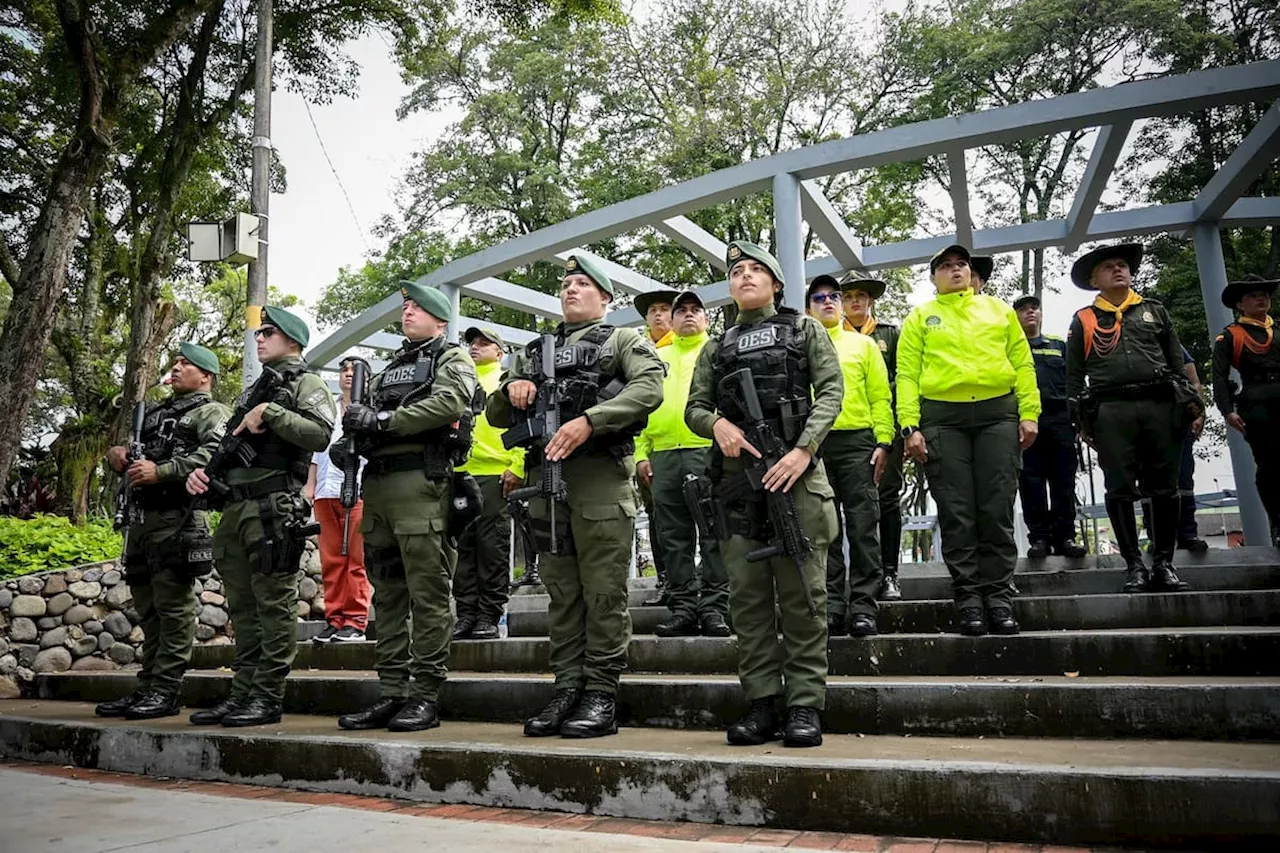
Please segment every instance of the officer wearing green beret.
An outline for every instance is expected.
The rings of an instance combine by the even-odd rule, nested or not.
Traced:
[[[126,446],[112,446],[106,458],[113,469],[126,476],[143,521],[130,531],[128,552],[124,556],[124,567],[144,635],[137,689],[125,697],[96,706],[98,716],[122,716],[132,719],[148,719],[178,714],[181,682],[190,659],[198,606],[191,581],[212,570],[212,540],[205,512],[185,513],[188,498],[183,484],[188,474],[207,460],[219,440],[230,409],[212,399],[211,390],[221,367],[215,353],[195,343],[182,343],[168,381],[173,396],[148,408],[142,430],[143,458],[129,459]]]
[[[617,733],[615,695],[626,660],[631,630],[627,581],[637,513],[633,439],[662,400],[664,367],[653,344],[634,329],[612,327],[602,321],[616,291],[608,275],[588,256],[570,255],[559,292],[564,320],[552,334],[555,383],[548,381],[542,360],[547,336],[530,344],[516,359],[506,381],[488,399],[486,414],[491,425],[520,429],[530,445],[529,480],[546,485],[549,462],[562,463],[564,499],[556,501],[554,530],[546,494],[529,499],[529,510],[539,548],[542,578],[549,594],[550,667],[555,677],[555,696],[541,712],[524,723],[527,736],[593,737]],[[543,435],[536,427],[535,411],[555,404],[560,424],[554,435]]]
[[[258,383],[281,381],[270,391],[270,399],[251,407],[238,422],[226,424],[233,435],[247,436],[254,453],[252,461],[227,471],[226,480],[230,490],[213,543],[213,556],[221,575],[236,639],[231,694],[225,702],[192,715],[191,722],[236,727],[273,723],[281,718],[286,679],[296,652],[296,580],[305,540],[299,534],[311,510],[303,494],[312,453],[327,448],[336,415],[332,395],[322,379],[304,365],[301,354],[310,337],[305,321],[279,306],[264,307],[262,324],[254,333],[258,358],[266,369]],[[209,476],[198,466],[187,479],[187,492],[197,496],[209,491]],[[253,387],[240,398],[247,402]]]
[[[1184,436],[1189,425],[1175,399],[1175,378],[1183,375],[1183,352],[1167,310],[1161,304],[1138,295],[1130,286],[1143,254],[1141,243],[1123,243],[1096,248],[1074,261],[1070,276],[1077,287],[1098,292],[1093,304],[1078,311],[1070,324],[1067,346],[1067,397],[1082,437],[1094,446],[1104,473],[1107,510],[1119,548],[1128,566],[1123,591],[1184,591],[1188,585],[1177,577],[1172,566],[1180,511],[1178,480]],[[1139,544],[1133,503],[1143,497],[1152,499],[1152,569],[1146,569]]]
[[[751,708],[728,732],[728,742],[737,745],[759,744],[782,737],[786,746],[818,746],[822,741],[820,713],[825,704],[827,666],[826,561],[828,548],[837,531],[834,495],[818,451],[842,408],[843,384],[840,361],[828,333],[812,318],[780,305],[783,276],[778,261],[760,246],[737,240],[727,248],[730,294],[739,309],[737,324],[706,344],[699,356],[686,407],[686,422],[695,433],[715,440],[710,473],[716,499],[728,510],[721,550],[729,577],[731,621],[738,636],[739,676]],[[742,396],[730,386],[749,369],[765,420],[784,452],[761,477],[759,491],[747,476],[744,454],[764,458],[743,432],[748,420]],[[765,491],[791,494],[796,518],[810,547],[799,562],[784,553],[753,561],[748,555],[777,542],[780,534],[769,519]],[[786,706],[785,727],[779,716],[779,702]],[[784,641],[776,642],[779,626]]]
[[[506,495],[523,482],[525,450],[518,448],[505,448],[502,438],[505,431],[491,425],[481,412],[475,423],[472,446],[465,464],[458,469],[473,474],[483,497],[481,515],[462,532],[458,544],[458,558],[453,587],[457,616],[453,639],[495,639],[499,637],[498,623],[508,603],[511,548],[511,522]],[[501,361],[505,346],[500,334],[491,327],[470,327],[464,333],[464,340],[476,368],[480,392],[486,395],[497,389],[504,373]]]
[[[891,390],[884,360],[875,342],[869,336],[842,328],[842,291],[833,276],[817,276],[807,289],[808,311],[826,330],[839,354],[844,389],[841,410],[820,449],[836,499],[840,527],[827,553],[827,619],[829,636],[870,636],[876,634],[876,596],[881,584],[882,572],[878,525],[880,516],[878,487],[894,437]],[[845,540],[848,544],[848,564],[845,559]]]
[[[1012,614],[1012,579],[1017,557],[1013,526],[1021,454],[1036,438],[1041,405],[1030,347],[1012,308],[996,298],[974,294],[970,282],[970,254],[965,246],[950,245],[933,256],[929,265],[938,297],[914,309],[904,323],[898,351],[898,415],[907,455],[923,466],[937,506],[944,559],[951,574],[960,634],[1018,634],[1019,626]]]
[[[902,598],[898,577],[902,532],[902,516],[901,499],[904,457],[903,443],[895,416],[894,435],[878,485],[879,513],[878,531],[881,550],[882,580],[877,596],[880,601],[896,601]],[[896,395],[897,353],[900,330],[897,325],[883,321],[875,315],[874,307],[887,288],[886,282],[850,272],[840,281],[844,313],[843,328],[848,331],[856,331],[871,338],[881,353],[887,369],[891,391]]]
[[[439,726],[438,694],[446,679],[454,619],[450,610],[451,580],[457,564],[456,540],[462,529],[450,529],[450,510],[455,469],[467,459],[477,386],[476,367],[465,349],[445,337],[453,312],[450,300],[439,291],[414,281],[401,281],[402,325],[406,340],[383,371],[371,380],[368,403],[354,401],[343,417],[344,433],[355,436],[360,454],[368,459],[363,479],[365,564],[374,588],[378,638],[374,657],[381,691],[379,700],[363,710],[339,717],[340,728],[358,730],[385,727],[393,731],[419,731]]]

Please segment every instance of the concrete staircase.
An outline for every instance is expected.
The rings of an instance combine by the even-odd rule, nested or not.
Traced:
[[[1280,841],[1280,553],[1270,549],[1236,549],[1195,557],[1179,554],[1179,572],[1194,588],[1185,594],[1121,595],[1121,571],[1115,560],[1046,561],[1021,567],[1016,612],[1025,630],[1019,637],[962,638],[950,632],[949,582],[941,565],[903,567],[904,601],[883,606],[879,638],[832,640],[825,746],[811,750],[727,747],[721,730],[742,712],[733,639],[659,639],[650,634],[666,611],[641,605],[652,593],[642,582],[631,590],[636,637],[618,701],[624,729],[618,737],[585,742],[525,739],[516,724],[548,699],[545,597],[529,590],[512,598],[508,640],[459,642],[453,646],[453,674],[441,699],[446,722],[435,731],[405,735],[339,732],[331,717],[377,698],[371,643],[321,646],[302,641],[281,725],[246,731],[192,728],[182,716],[144,724],[95,719],[90,703],[121,695],[133,686],[129,673],[68,673],[40,678],[38,699],[0,702],[0,755],[121,771],[399,797],[413,800],[551,809],[626,817],[856,832],[1085,844],[1276,849]],[[227,694],[231,648],[200,647],[183,691],[186,705],[211,705]],[[299,625],[304,641],[320,626]]]

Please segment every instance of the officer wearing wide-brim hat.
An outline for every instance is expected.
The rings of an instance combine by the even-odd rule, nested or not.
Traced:
[[[178,714],[182,678],[190,660],[198,605],[191,581],[213,569],[207,512],[185,513],[188,497],[182,483],[193,469],[205,463],[217,445],[230,410],[210,397],[213,383],[221,368],[216,354],[199,344],[184,342],[168,379],[172,397],[149,407],[142,426],[143,457],[129,460],[126,446],[111,447],[107,455],[110,466],[128,479],[135,505],[142,513],[142,519],[129,530],[128,550],[122,561],[144,633],[137,689],[119,699],[97,705],[98,716],[150,719]]]
[[[365,565],[376,594],[378,635],[374,659],[379,678],[380,700],[363,710],[338,718],[340,728],[356,730],[385,727],[393,731],[417,731],[439,726],[438,694],[446,679],[454,620],[449,606],[450,584],[458,556],[453,542],[462,531],[449,529],[454,470],[463,460],[461,421],[470,411],[476,388],[476,369],[465,349],[447,338],[448,323],[454,318],[452,303],[443,293],[418,281],[401,281],[401,321],[405,342],[381,373],[371,380],[368,402],[349,405],[343,419],[344,434],[355,437],[360,454],[368,459],[363,481],[364,511],[361,527],[365,548]]]
[[[648,335],[655,347],[661,350],[671,345],[675,337],[672,321],[675,300],[681,291],[671,288],[663,288],[634,296],[633,304],[645,324]],[[665,559],[667,549],[661,545],[660,525],[656,523],[656,510],[650,482],[646,476],[641,457],[637,457],[638,472],[637,481],[641,499],[649,522],[648,533],[653,561],[658,580],[657,595],[643,603],[647,606],[665,606],[669,604],[666,586],[667,580]]]
[[[1280,424],[1280,349],[1274,341],[1275,320],[1270,314],[1274,295],[1280,281],[1252,274],[1227,285],[1221,297],[1224,305],[1238,312],[1238,319],[1229,325],[1215,339],[1213,361],[1213,398],[1229,427],[1241,433],[1251,448],[1256,465],[1256,486],[1270,522],[1273,539],[1280,528],[1280,442],[1276,437]],[[1238,392],[1231,381],[1230,371],[1233,367],[1239,372],[1240,386]]]
[[[1078,288],[1098,292],[1093,304],[1076,312],[1068,336],[1068,398],[1078,430],[1096,448],[1105,479],[1107,509],[1117,544],[1128,566],[1123,591],[1180,590],[1187,588],[1172,569],[1180,507],[1178,477],[1184,437],[1189,421],[1174,400],[1173,377],[1183,375],[1182,349],[1168,313],[1162,304],[1139,295],[1130,287],[1144,251],[1139,243],[1119,243],[1096,248],[1074,261],[1070,279]],[[1153,567],[1149,572],[1143,561],[1132,503],[1144,497],[1151,498]],[[1084,405],[1086,385],[1092,402]]]
[[[236,631],[236,653],[230,697],[218,705],[191,715],[192,723],[250,727],[280,720],[286,679],[296,652],[296,578],[304,542],[294,534],[311,513],[303,493],[313,453],[328,448],[336,415],[332,395],[321,378],[307,367],[300,356],[311,335],[304,320],[284,307],[266,306],[254,338],[264,373],[259,382],[271,381],[272,371],[282,377],[268,401],[251,408],[237,424],[226,424],[233,434],[248,435],[257,454],[250,466],[230,469],[225,476],[231,492],[214,538],[213,553],[221,575],[229,612]],[[193,494],[205,493],[209,479],[201,466],[189,475],[186,489]]]
[[[528,482],[542,485],[545,464],[556,461],[562,465],[564,492],[562,500],[543,491],[528,501],[534,536],[543,552],[539,560],[542,578],[548,590],[549,664],[555,678],[555,694],[541,712],[525,721],[526,736],[597,737],[617,732],[616,691],[625,666],[631,629],[627,584],[637,514],[633,439],[662,400],[664,367],[653,344],[636,329],[614,327],[602,322],[616,291],[603,266],[585,254],[568,256],[559,294],[564,320],[549,337],[555,351],[557,383],[572,382],[576,392],[559,402],[560,425],[553,436],[540,435],[531,419],[540,399],[547,402],[556,387],[547,381],[541,364],[546,335],[517,353],[507,379],[487,398],[486,415],[492,426],[519,429],[529,438]],[[554,499],[556,554],[550,552]]]
[[[453,581],[457,617],[452,639],[495,639],[499,637],[498,625],[508,602],[511,549],[511,523],[506,494],[523,483],[525,452],[519,448],[506,448],[501,440],[505,431],[491,425],[481,411],[475,422],[471,449],[465,464],[459,468],[474,477],[483,499],[480,516],[464,530],[458,541],[458,562]],[[466,329],[463,336],[476,367],[479,394],[486,396],[498,388],[503,375],[502,356],[505,346],[502,335],[492,326],[474,326]],[[526,581],[533,567],[531,562],[526,568]]]
[[[693,432],[716,441],[711,470],[716,490],[733,496],[727,503],[733,535],[720,543],[730,581],[730,617],[738,637],[739,677],[752,708],[727,733],[731,744],[759,744],[781,737],[790,746],[814,746],[823,742],[819,714],[825,703],[827,664],[826,595],[826,552],[836,528],[834,496],[821,460],[815,457],[842,406],[843,386],[839,358],[825,330],[813,318],[777,304],[784,280],[778,260],[758,245],[736,240],[726,248],[730,293],[738,308],[737,324],[706,344],[699,356],[684,415]],[[723,392],[721,378],[749,368],[765,417],[786,451],[763,475],[764,488],[786,490],[793,496],[797,517],[814,549],[803,558],[802,576],[794,560],[783,556],[749,563],[747,554],[765,546],[770,535],[759,523],[765,498],[762,492],[739,491],[748,457],[753,456],[742,427],[748,424],[733,395]],[[808,613],[806,586],[812,596],[817,616]],[[783,638],[781,651],[776,640],[779,625]],[[780,704],[786,707],[785,726],[780,716]]]
[[[878,532],[881,550],[882,582],[877,598],[884,601],[900,600],[902,596],[898,578],[901,543],[902,518],[901,499],[904,457],[903,442],[895,416],[893,439],[878,486],[879,498],[879,513]],[[844,329],[857,331],[872,338],[885,361],[891,388],[896,396],[897,350],[900,333],[899,325],[884,321],[875,315],[874,306],[887,290],[887,282],[853,271],[839,280],[844,306]]]

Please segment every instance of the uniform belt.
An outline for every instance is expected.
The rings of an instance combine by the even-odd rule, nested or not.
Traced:
[[[1100,402],[1121,402],[1139,399],[1172,401],[1174,397],[1174,389],[1170,382],[1162,380],[1149,382],[1136,383],[1107,388],[1101,388],[1094,391],[1094,397]]]
[[[371,477],[378,477],[390,474],[411,471],[426,472],[428,465],[425,451],[420,451],[379,456],[369,459],[363,475],[366,480]]]
[[[135,489],[134,498],[139,508],[145,511],[181,510],[190,499],[183,483],[167,483]]]
[[[229,500],[234,502],[258,499],[277,492],[289,491],[293,486],[288,477],[284,475],[275,475],[262,481],[230,486]]]

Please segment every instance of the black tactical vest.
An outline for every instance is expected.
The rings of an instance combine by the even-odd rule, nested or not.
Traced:
[[[180,399],[171,398],[152,407],[144,419],[141,439],[144,450],[144,458],[157,464],[162,464],[191,453],[199,446],[199,437],[195,427],[184,417],[190,412],[213,401],[207,393],[197,393]],[[139,506],[144,509],[179,508],[188,501],[184,483],[160,483],[136,489]]]
[[[742,368],[750,368],[765,418],[786,442],[792,443],[799,437],[811,406],[809,367],[801,331],[803,316],[793,309],[781,307],[775,315],[749,325],[735,325],[725,332],[718,346],[713,363],[713,377],[717,409],[734,424],[743,425],[747,419],[745,413],[739,410],[731,396],[721,392],[720,383],[726,375]]]
[[[576,342],[568,342],[562,327],[556,331],[555,376],[564,399],[558,410],[561,424],[581,416],[589,409],[621,392],[626,382],[615,358],[607,370],[603,363],[612,351],[605,346],[615,330],[615,326],[600,324],[590,329]],[[608,452],[614,455],[625,455],[634,452],[634,438],[643,428],[646,422],[642,419],[621,430],[601,436],[592,435],[579,451],[588,455]],[[526,346],[532,377],[543,376],[541,360],[541,339],[537,339]]]
[[[382,374],[380,382],[371,399],[371,406],[378,411],[390,411],[422,400],[430,395],[439,362],[446,352],[460,347],[459,343],[447,342],[442,336],[409,347],[398,353]],[[457,422],[412,435],[384,436],[381,443],[423,443],[428,459],[427,466],[433,474],[447,473],[446,468],[463,464],[470,450],[475,419],[483,408],[484,396],[479,386],[476,394]]]
[[[269,430],[259,435],[250,435],[247,442],[258,451],[251,468],[267,468],[287,471],[292,479],[306,482],[312,453],[277,436],[274,431]],[[296,365],[280,371],[283,380],[273,391],[270,402],[275,402],[291,410],[290,393],[295,380],[303,374],[316,372],[303,365]],[[252,389],[245,390],[237,402],[237,409]]]

